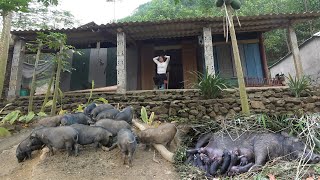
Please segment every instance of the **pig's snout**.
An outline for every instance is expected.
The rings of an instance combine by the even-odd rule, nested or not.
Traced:
[[[306,163],[311,164],[315,164],[320,162],[320,155],[312,153],[313,152],[309,151],[305,153],[304,154],[303,158],[305,158],[308,162]]]
[[[314,155],[312,159],[311,158],[311,163],[319,163],[320,161],[320,156],[318,155]]]

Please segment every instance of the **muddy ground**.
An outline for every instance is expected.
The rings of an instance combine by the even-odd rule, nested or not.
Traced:
[[[175,171],[173,165],[169,162],[165,160],[156,152],[156,157],[154,158],[161,163],[157,163],[153,160],[154,150],[149,151],[145,151],[143,146],[139,145],[134,156],[133,167],[130,168],[123,165],[122,156],[119,149],[117,148],[109,152],[104,151],[100,149],[96,152],[92,146],[81,146],[79,157],[67,157],[66,151],[55,151],[55,156],[49,156],[46,152],[47,148],[41,151],[37,151],[33,152],[33,158],[22,163],[18,163],[15,154],[16,148],[19,143],[30,134],[31,130],[25,130],[22,132],[0,140],[0,179],[12,180],[47,179],[66,179],[70,180],[91,179],[105,179],[120,180],[124,179],[137,180],[148,180],[152,179],[157,180],[172,180],[179,179],[179,175]]]

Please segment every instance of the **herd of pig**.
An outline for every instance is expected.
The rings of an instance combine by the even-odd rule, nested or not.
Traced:
[[[187,158],[186,163],[193,165],[205,171],[207,176],[231,176],[253,170],[265,165],[267,161],[282,157],[286,160],[295,160],[303,157],[305,163],[320,163],[320,155],[314,153],[308,148],[305,149],[306,145],[296,137],[293,137],[284,132],[278,133],[268,133],[246,132],[239,136],[235,134],[225,133],[218,132],[220,133],[209,133],[199,138],[194,149],[187,150]]]
[[[118,146],[123,156],[123,163],[125,164],[127,159],[129,165],[132,166],[132,160],[136,149],[137,143],[144,143],[147,147],[151,144],[161,144],[168,147],[174,139],[178,129],[171,123],[164,123],[155,128],[150,128],[134,133],[132,128],[133,110],[131,106],[126,107],[120,111],[111,105],[107,104],[98,105],[94,104],[90,104],[85,109],[83,113],[77,113],[48,117],[40,120],[29,136],[18,145],[16,152],[16,156],[19,162],[32,157],[31,156],[32,151],[41,149],[46,145],[53,156],[53,148],[58,149],[66,149],[69,156],[73,154],[77,156],[79,152],[79,145],[84,145],[93,144],[97,151],[99,147],[104,146],[111,150]],[[186,163],[193,165],[205,171],[207,176],[231,176],[249,171],[250,170],[264,165],[268,161],[279,157],[283,157],[288,160],[295,160],[301,158],[307,163],[320,163],[320,155],[316,154],[306,147],[305,143],[296,138],[284,133],[269,133],[245,132],[239,136],[235,134],[216,132],[218,133],[209,133],[199,138],[194,148],[186,151],[187,157]]]
[[[133,110],[131,106],[126,107],[121,111],[109,104],[95,105],[97,104],[92,103],[85,108],[83,113],[77,113],[48,117],[40,120],[29,136],[19,144],[16,150],[16,156],[19,163],[26,159],[30,159],[32,151],[41,149],[45,146],[49,148],[50,155],[53,155],[53,148],[58,149],[63,149],[67,150],[69,156],[73,154],[78,157],[79,149],[79,145],[86,145],[93,144],[97,151],[98,148],[104,146],[111,150],[118,146],[123,156],[123,163],[126,164],[126,159],[131,167],[132,165],[132,161],[138,142],[146,144],[147,146],[151,144],[159,144],[168,145],[173,139],[177,130],[173,123],[165,123],[156,128],[150,128],[134,133],[132,128]]]

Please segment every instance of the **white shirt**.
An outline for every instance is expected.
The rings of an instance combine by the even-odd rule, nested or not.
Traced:
[[[166,74],[167,67],[169,63],[170,59],[170,56],[165,56],[166,60],[167,59],[164,63],[163,61],[162,63],[158,61],[159,57],[157,57],[153,58],[153,60],[157,65],[157,74]]]

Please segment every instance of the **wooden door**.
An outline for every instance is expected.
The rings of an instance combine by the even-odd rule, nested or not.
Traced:
[[[182,60],[183,70],[184,84],[184,88],[187,89],[193,88],[193,85],[198,81],[197,77],[191,72],[197,72],[197,67],[196,48],[196,44],[190,43],[183,43],[182,46]]]
[[[141,57],[141,84],[142,90],[152,90],[154,86],[153,78],[155,75],[155,69],[154,71],[155,63],[153,62],[154,50],[154,46],[150,44],[146,44],[141,46],[141,53],[140,51]],[[130,68],[129,66],[128,68]]]

